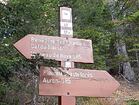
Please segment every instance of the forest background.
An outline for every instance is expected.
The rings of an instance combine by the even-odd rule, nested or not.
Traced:
[[[34,100],[35,83],[34,81],[36,76],[38,76],[38,72],[35,65],[40,63],[42,61],[41,59],[39,63],[37,58],[34,60],[28,60],[21,56],[13,46],[14,43],[26,35],[30,33],[35,34],[41,34],[45,35],[58,36],[58,29],[59,25],[58,18],[59,6],[70,6],[73,11],[73,21],[74,37],[78,38],[87,39],[91,39],[92,41],[94,57],[94,64],[83,64],[77,63],[76,66],[80,68],[99,69],[106,70],[113,75],[121,76],[125,81],[133,82],[138,80],[139,62],[139,0],[68,0],[70,1],[64,0],[10,0],[6,1],[2,0],[4,1],[0,1],[0,105],[23,105],[23,103],[29,103],[33,104],[35,102],[39,103],[43,102],[49,105],[52,103],[52,105],[57,105],[57,99],[54,97],[36,97],[37,101]],[[50,65],[55,64],[48,60],[43,60],[46,65]]]

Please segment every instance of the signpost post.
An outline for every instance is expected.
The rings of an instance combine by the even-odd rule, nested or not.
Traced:
[[[59,15],[60,19],[60,30],[59,30],[61,38],[62,37],[64,37],[68,38],[73,37],[73,32],[72,17],[72,9],[67,7],[60,7],[60,17]],[[74,105],[76,104],[76,100],[75,96],[59,96],[59,103],[57,104],[62,105]],[[71,61],[71,59],[68,59],[63,62],[61,62],[61,66],[67,68],[74,68],[74,62]]]
[[[119,83],[109,74],[105,71],[95,70],[86,70],[74,68],[74,62],[93,63],[93,57],[92,44],[91,40],[80,39],[72,38],[73,36],[72,19],[72,9],[67,7],[60,7],[60,28],[59,33],[60,37],[53,36],[39,35],[30,34],[26,36],[14,44],[14,45],[20,53],[24,55],[27,59],[31,59],[34,54],[39,54],[45,58],[43,59],[54,59],[58,61],[61,61],[61,68],[43,67],[40,68],[40,76],[39,91],[39,95],[42,95],[59,96],[59,105],[75,105],[76,103],[75,96],[83,96],[104,97],[108,97],[119,87]]]

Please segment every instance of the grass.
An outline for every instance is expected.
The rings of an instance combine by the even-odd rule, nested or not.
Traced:
[[[127,103],[127,105],[139,105],[139,100],[135,100],[131,99],[133,100],[128,100]]]

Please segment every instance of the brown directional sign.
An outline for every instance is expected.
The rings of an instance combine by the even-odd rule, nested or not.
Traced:
[[[119,87],[119,83],[108,73],[106,71],[98,70],[76,69],[78,68],[76,68],[67,70],[62,68],[42,67],[40,69],[40,78],[39,91],[39,95],[43,95],[62,96],[84,96],[103,97],[107,97],[111,96],[114,91]]]
[[[14,44],[14,45],[26,58],[31,59],[31,56],[33,56],[33,54],[37,54],[38,53],[46,59],[54,59],[60,61],[67,61],[67,60],[76,62],[93,63],[92,45],[92,44],[91,40],[80,39],[72,38],[65,38],[53,36],[39,35],[37,35],[29,34]]]

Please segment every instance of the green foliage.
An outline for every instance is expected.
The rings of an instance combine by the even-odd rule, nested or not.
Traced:
[[[102,0],[92,1],[86,1],[78,0],[74,3],[73,8],[73,13],[74,17],[73,20],[74,18],[75,30],[77,29],[75,28],[79,29],[83,29],[89,26],[95,26],[99,27],[97,26],[102,26],[105,21],[103,21],[104,17],[103,19],[104,14],[103,16],[104,10],[104,4]]]
[[[127,101],[127,105],[139,105],[139,101],[137,100],[132,100],[134,99],[130,100]]]
[[[110,57],[108,61],[109,61],[109,68],[117,69],[118,71],[118,66],[122,63],[130,61],[129,60],[129,58],[124,55],[115,55],[115,56],[110,59]]]
[[[14,43],[21,38],[26,35],[30,33],[39,34],[43,34],[56,35],[57,33],[56,24],[58,15],[56,18],[57,12],[57,8],[55,8],[57,5],[57,0],[51,0],[47,1],[43,0],[9,0],[7,5],[0,3],[0,60],[0,92],[3,94],[0,94],[0,100],[0,104],[11,105],[17,105],[20,100],[21,102],[21,98],[25,98],[25,96],[18,96],[19,94],[24,93],[29,94],[33,94],[32,79],[33,75],[38,75],[38,71],[36,69],[36,65],[34,65],[38,62],[31,62],[25,59],[17,52],[13,46]],[[10,90],[7,89],[2,87],[6,82],[6,86],[8,86]],[[46,61],[48,66],[52,65],[52,60],[51,62],[50,60],[48,65],[48,61]]]
[[[56,10],[55,6],[57,6],[57,2],[53,0],[53,2],[51,2],[52,0],[47,1],[43,0],[39,1],[41,0],[10,0],[7,5],[0,3],[0,27],[0,54],[1,52],[0,59],[1,59],[0,64],[0,77],[7,77],[8,76],[18,68],[19,69],[21,65],[27,64],[27,61],[23,59],[13,47],[13,43],[29,33],[44,34],[56,35],[55,33],[57,32],[56,28],[56,24],[54,24],[56,21]]]
[[[136,24],[138,24],[139,18],[139,11],[136,12],[131,15],[127,17],[126,21],[128,22],[132,22]]]
[[[77,97],[77,105],[103,105],[103,102],[102,104],[98,98],[88,97]]]
[[[0,99],[4,98],[2,97],[6,95],[6,91],[8,91],[9,90],[6,84],[2,83],[0,83],[0,96],[1,98]]]
[[[5,83],[0,82],[0,105],[8,105],[13,104],[14,105],[18,105],[18,97],[17,99],[14,95],[13,97],[15,98],[9,99],[11,98],[6,99],[8,101],[5,101],[5,96],[6,97],[7,97],[7,93],[8,95],[11,90],[8,84],[3,84]]]
[[[34,54],[32,57],[31,61],[32,65],[46,66],[49,67],[49,66],[54,67],[58,67],[59,66],[57,61],[56,60],[48,59],[44,59],[42,55],[41,57],[40,54]]]
[[[81,30],[77,33],[76,37],[81,38],[87,39],[91,39],[92,41],[93,49],[93,53],[94,57],[92,59],[94,58],[94,63],[91,68],[104,69],[106,69],[106,59],[108,55],[107,53],[108,51],[110,41],[111,33],[108,32],[100,28],[94,28],[96,27],[91,28],[92,27],[88,28],[84,28],[84,30]]]

